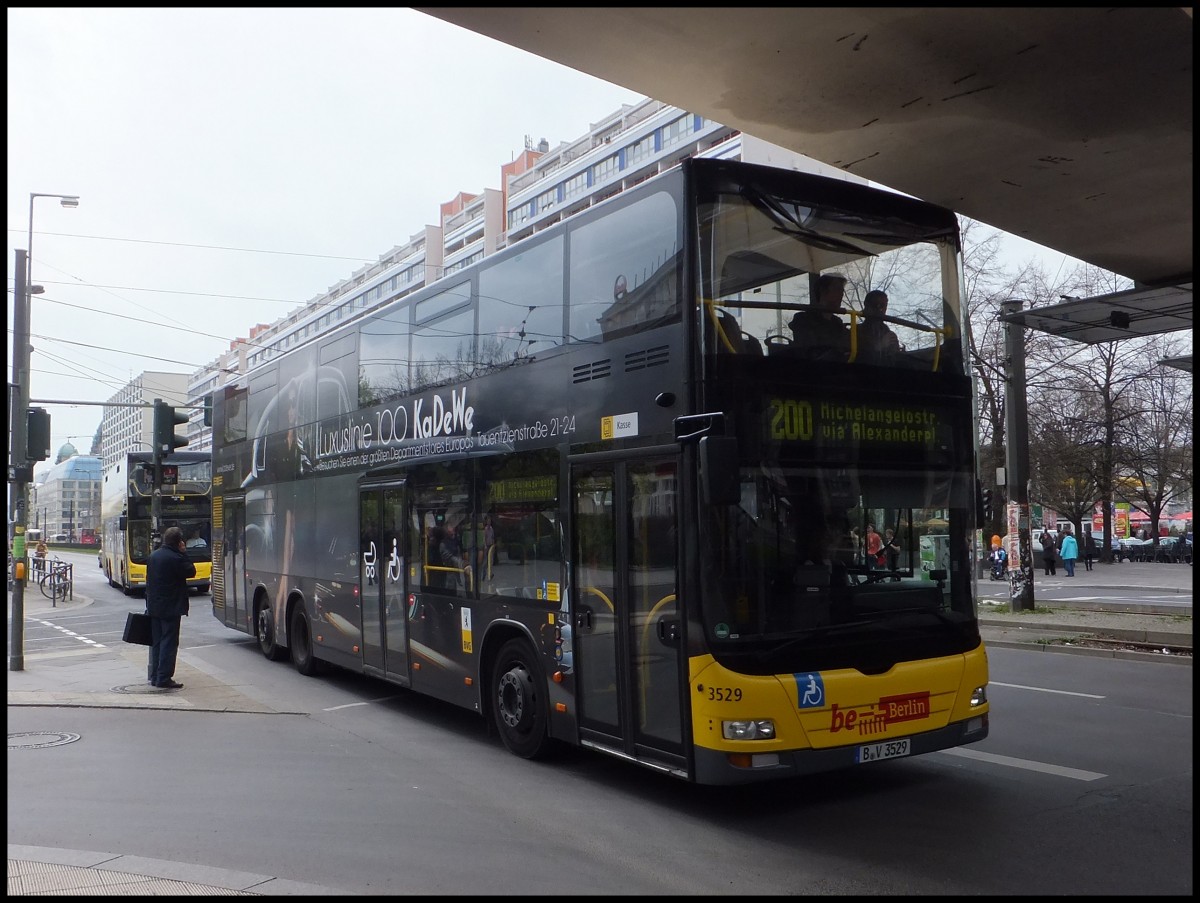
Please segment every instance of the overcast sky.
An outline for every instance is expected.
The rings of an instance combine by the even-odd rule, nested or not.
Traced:
[[[522,151],[526,137],[555,144],[585,135],[592,123],[642,96],[408,9],[170,10],[8,9],[7,361],[11,380],[14,250],[29,245],[29,192],[80,195],[80,207],[66,210],[53,197],[34,200],[33,282],[46,288],[32,305],[31,398],[104,401],[141,371],[191,371],[209,362],[257,322],[271,323],[438,220],[439,205],[459,193],[500,187],[500,167]],[[86,454],[101,418],[101,407],[51,405],[54,453],[68,439]]]
[[[29,247],[29,192],[79,195],[79,208],[63,209],[55,198],[35,199],[32,280],[46,289],[32,301],[31,398],[102,402],[143,371],[191,372],[216,358],[256,323],[272,323],[438,220],[439,205],[460,193],[500,187],[500,168],[531,142],[547,139],[551,147],[587,134],[591,124],[643,96],[408,9],[274,10],[200,9],[8,9],[8,367],[11,380],[14,249]],[[52,453],[68,440],[86,454],[101,418],[101,406],[47,404],[52,416]],[[1012,238],[1025,254],[1052,251]]]

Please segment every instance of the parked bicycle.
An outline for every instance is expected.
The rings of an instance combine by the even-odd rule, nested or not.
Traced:
[[[38,581],[42,594],[51,600],[53,606],[60,600],[64,600],[73,595],[73,564],[56,558],[49,561]]]

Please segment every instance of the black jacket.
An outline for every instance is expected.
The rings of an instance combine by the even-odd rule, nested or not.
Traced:
[[[189,595],[190,591],[186,581],[196,575],[195,566],[181,550],[164,546],[152,552],[147,563],[147,582],[145,594],[147,612],[153,617],[165,618],[180,617],[188,614],[190,607]]]

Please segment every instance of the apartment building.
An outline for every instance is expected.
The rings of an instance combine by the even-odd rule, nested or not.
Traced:
[[[226,354],[190,375],[186,392],[197,413],[203,396],[252,368],[351,319],[358,318],[382,304],[408,294],[654,176],[692,156],[734,159],[831,176],[866,184],[866,180],[678,108],[650,99],[624,106],[591,125],[587,134],[552,148],[544,137],[535,145],[527,136],[523,153],[500,167],[501,188],[474,194],[463,192],[441,205],[437,225],[428,225],[394,248],[272,324],[256,324],[247,338],[235,340]],[[189,425],[190,449],[211,449],[211,432],[196,413]]]

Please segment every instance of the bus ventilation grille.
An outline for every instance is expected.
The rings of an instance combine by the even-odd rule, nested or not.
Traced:
[[[611,359],[603,359],[592,363],[575,366],[573,370],[573,383],[580,383],[605,378],[611,375],[612,364]]]
[[[669,346],[663,345],[627,354],[625,360],[625,372],[631,372],[657,366],[662,366],[668,363],[670,357]]]

